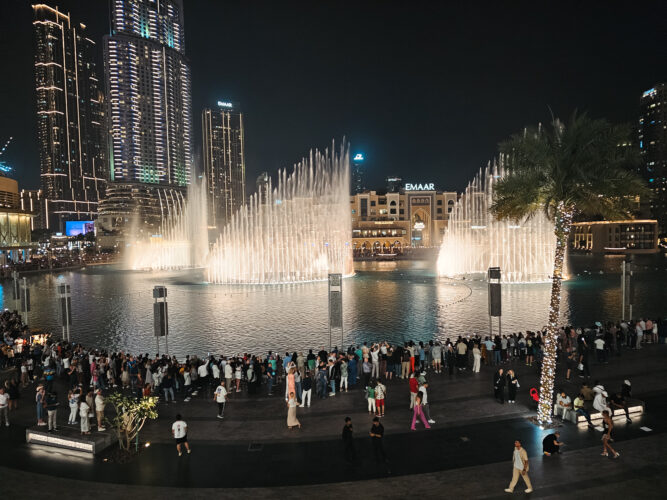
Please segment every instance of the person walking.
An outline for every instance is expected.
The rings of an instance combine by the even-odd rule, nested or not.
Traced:
[[[287,402],[288,411],[287,420],[287,425],[289,429],[296,427],[301,428],[301,425],[296,415],[296,408],[298,405],[296,398],[295,392],[290,392]]]
[[[434,424],[435,422],[430,415],[430,407],[428,397],[428,389],[429,385],[426,381],[420,386],[419,390],[422,400],[422,410],[429,424]]]
[[[345,417],[345,424],[342,431],[342,438],[344,450],[344,458],[347,463],[351,464],[355,461],[356,457],[356,451],[354,446],[353,435],[353,426],[351,417]]]
[[[214,400],[217,404],[218,410],[217,418],[222,419],[224,418],[224,411],[226,402],[227,392],[225,385],[225,381],[221,380],[219,384],[216,388],[214,394]]]
[[[504,491],[512,494],[520,476],[523,479],[527,487],[525,492],[530,494],[533,490],[529,475],[528,477],[529,463],[527,453],[522,447],[520,441],[516,440],[514,444],[515,448],[513,454],[513,476],[508,488]]]
[[[172,435],[176,442],[176,447],[179,457],[182,456],[182,451],[181,446],[184,445],[189,455],[191,451],[187,438],[187,423],[183,420],[181,415],[177,413],[176,417],[176,421],[172,425]]]
[[[504,394],[505,378],[503,375],[503,369],[501,368],[494,374],[494,396],[496,400],[502,404],[504,403]]]
[[[613,439],[612,434],[613,427],[613,422],[610,416],[609,411],[605,410],[602,412],[603,422],[603,427],[604,433],[602,437],[603,451],[601,455],[606,457],[610,455],[608,452],[612,452],[613,458],[618,458],[620,455],[620,453],[616,452],[610,443]]]
[[[430,426],[422,410],[422,401],[421,394],[417,394],[414,402],[412,423],[411,426],[411,430],[416,430],[415,425],[418,417],[422,422],[425,426],[426,429],[430,429]]]

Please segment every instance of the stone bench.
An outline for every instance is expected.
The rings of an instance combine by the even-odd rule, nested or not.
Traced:
[[[630,418],[640,415],[645,411],[644,402],[636,399],[628,399],[627,402]],[[592,408],[592,402],[587,401],[584,407],[589,414],[594,425],[602,425],[602,413]],[[587,419],[582,415],[577,414],[573,411],[569,411],[567,419],[578,425],[587,425]],[[613,408],[614,412],[613,416],[613,420],[625,420],[625,411],[621,408]],[[612,409],[611,405],[608,406]]]
[[[97,454],[116,443],[116,437],[110,432],[94,432],[89,435],[81,435],[79,429],[63,427],[56,432],[50,433],[45,426],[34,426],[26,429],[26,442],[29,446],[49,451],[57,451],[61,453],[92,458]]]

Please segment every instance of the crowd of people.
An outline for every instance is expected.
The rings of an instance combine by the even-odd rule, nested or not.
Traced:
[[[353,345],[344,350],[337,348],[279,353],[270,351],[263,355],[245,353],[232,356],[187,356],[180,360],[173,356],[108,352],[52,338],[43,343],[30,343],[18,314],[5,311],[0,317],[4,343],[0,353],[0,368],[17,367],[18,376],[8,378],[0,395],[0,417],[9,426],[9,411],[18,406],[22,388],[35,385],[36,424],[54,432],[58,429],[57,411],[61,403],[69,408],[68,425],[79,425],[82,434],[90,434],[92,426],[104,432],[105,393],[117,390],[128,391],[137,396],[158,395],[164,404],[175,403],[177,398],[188,404],[195,397],[210,398],[217,404],[217,417],[223,420],[226,403],[242,392],[250,397],[284,395],[288,428],[301,428],[296,409],[311,406],[313,399],[325,400],[355,389],[363,390],[369,414],[380,420],[388,411],[385,401],[392,380],[407,380],[406,403],[412,411],[410,429],[415,430],[420,423],[428,430],[435,421],[430,415],[428,377],[438,374],[479,373],[482,366],[495,367],[494,394],[499,402],[515,403],[520,384],[513,367],[519,364],[540,368],[544,331],[516,333],[492,337],[479,335],[461,336],[453,339],[397,344],[382,342]],[[565,380],[575,376],[590,379],[590,359],[594,351],[598,363],[607,363],[612,356],[619,356],[624,348],[641,349],[647,344],[665,340],[665,321],[640,320],[636,322],[598,323],[589,328],[562,327],[558,339],[559,361],[565,366]],[[565,418],[570,410],[591,420],[584,404],[591,397],[595,409],[613,416],[615,410],[623,409],[627,413],[627,401],[630,396],[629,383],[611,397],[597,381],[591,388],[585,383],[575,398],[558,390],[554,413]],[[62,380],[66,388],[60,395],[56,389],[55,380]]]

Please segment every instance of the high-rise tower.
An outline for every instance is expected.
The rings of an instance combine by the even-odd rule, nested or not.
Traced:
[[[103,98],[96,73],[95,43],[86,36],[84,23],[75,24],[69,15],[44,4],[33,5],[34,18],[33,27],[35,43],[35,72],[38,136],[41,170],[41,183],[45,199],[44,228],[61,231],[66,220],[91,220],[97,215],[99,199],[104,193],[107,174]]]
[[[138,198],[133,209],[141,212],[142,223],[155,223],[159,215],[157,211],[161,197],[166,192],[181,191],[189,184],[193,157],[190,66],[185,56],[183,5],[182,0],[111,0],[111,34],[104,38],[105,69],[111,137],[109,175],[113,184],[108,201],[104,202],[100,212],[112,214],[127,205],[124,200]],[[146,206],[146,196],[156,201],[152,208]]]
[[[219,101],[216,109],[204,109],[202,115],[203,151],[204,166],[209,192],[209,219],[210,225],[221,228],[239,208],[245,204],[245,162],[243,114],[237,109],[238,105],[227,101]]]
[[[658,221],[662,231],[667,231],[667,84],[661,83],[642,93],[640,101],[640,114],[638,132],[639,145],[641,154],[643,160],[642,173],[653,192],[653,196],[650,201],[650,206],[652,214]]]

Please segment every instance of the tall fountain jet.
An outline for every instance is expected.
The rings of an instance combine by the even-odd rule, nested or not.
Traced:
[[[332,152],[311,151],[310,157],[295,165],[291,175],[285,170],[279,171],[277,186],[270,185],[266,199],[255,194],[232,218],[215,243],[207,260],[208,281],[214,283],[238,283],[259,284],[292,283],[325,280],[329,273],[352,274],[351,227],[351,214],[349,206],[349,152],[343,145],[337,154],[332,146]]]
[[[500,267],[502,272],[502,281],[509,283],[548,282],[553,270],[555,242],[554,225],[541,211],[522,221],[498,220],[488,211],[493,201],[494,186],[504,175],[503,165],[494,162],[478,173],[453,208],[449,216],[448,227],[443,237],[437,265],[439,276],[466,278],[484,277],[489,267]]]
[[[162,215],[162,222],[159,234],[153,235],[147,240],[136,241],[129,249],[126,258],[128,264],[131,269],[171,270],[204,267],[209,249],[207,227],[207,205],[206,200],[207,192],[205,182],[192,182],[188,188],[187,202],[180,192],[171,190],[158,191],[160,197],[159,201]]]

